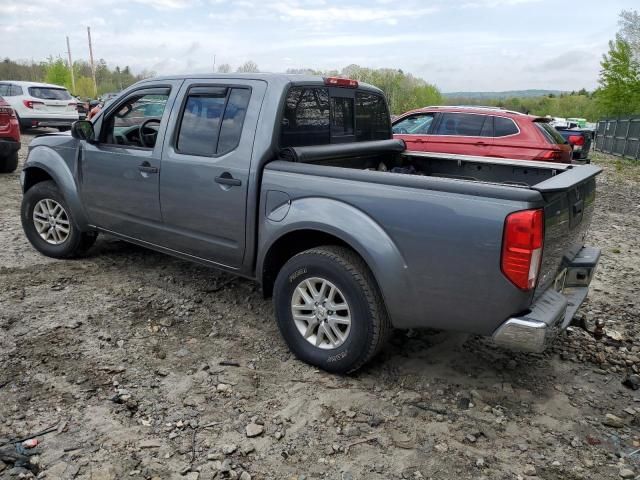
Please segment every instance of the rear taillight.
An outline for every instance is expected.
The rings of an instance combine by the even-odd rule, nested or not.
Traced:
[[[330,86],[342,87],[353,88],[358,88],[359,84],[357,80],[350,79],[346,78],[332,77],[325,77],[324,80],[325,85]]]
[[[506,217],[502,249],[501,268],[504,275],[515,285],[522,290],[530,290],[535,287],[540,269],[542,254],[544,234],[544,215],[542,209],[518,211]]]
[[[11,115],[9,116],[13,115],[13,111],[12,107],[6,106],[0,106],[0,114]]]
[[[34,105],[44,105],[44,102],[41,102],[29,100],[23,100],[23,104],[24,104],[26,108],[33,109],[34,107]]]
[[[544,152],[540,155],[538,157],[539,160],[555,162],[561,162],[563,159],[563,152],[559,150],[549,150]]]
[[[583,146],[585,142],[585,140],[583,136],[579,135],[569,135],[568,140],[570,144],[577,146]]]

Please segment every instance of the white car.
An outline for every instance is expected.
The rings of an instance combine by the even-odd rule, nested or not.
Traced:
[[[19,121],[22,130],[33,127],[55,127],[62,131],[69,130],[72,123],[79,119],[77,108],[77,100],[70,95],[66,88],[58,85],[21,81],[0,81],[0,94],[14,109]]]

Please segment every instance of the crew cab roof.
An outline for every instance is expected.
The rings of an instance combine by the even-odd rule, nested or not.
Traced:
[[[209,73],[207,74],[189,74],[165,76],[156,77],[140,81],[138,84],[143,84],[146,82],[155,82],[165,80],[187,80],[200,79],[204,80],[219,79],[226,79],[230,80],[237,79],[263,81],[271,85],[284,87],[288,85],[323,84],[325,77],[317,75],[270,73]],[[380,94],[384,94],[380,89],[372,85],[358,81],[358,90],[368,90]]]

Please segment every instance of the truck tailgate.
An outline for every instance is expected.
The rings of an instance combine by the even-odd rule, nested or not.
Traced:
[[[551,178],[531,187],[541,193],[545,202],[544,210],[545,214],[545,232],[544,247],[541,270],[538,285],[535,296],[539,296],[558,279],[560,288],[562,281],[561,276],[564,266],[575,257],[582,247],[593,215],[596,183],[595,178],[597,174],[601,172],[601,168],[591,165],[586,165],[576,168],[571,168]]]

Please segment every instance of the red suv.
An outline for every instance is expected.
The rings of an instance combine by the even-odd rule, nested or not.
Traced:
[[[18,162],[18,152],[20,148],[20,139],[19,122],[12,107],[0,96],[0,173],[8,173],[12,172],[17,168]]]
[[[501,157],[503,158],[571,163],[572,148],[558,132],[548,123],[551,119],[532,116],[516,112],[486,107],[466,107],[441,106],[421,108],[406,113],[393,120],[393,129],[394,137],[404,139],[408,150],[479,156]]]

